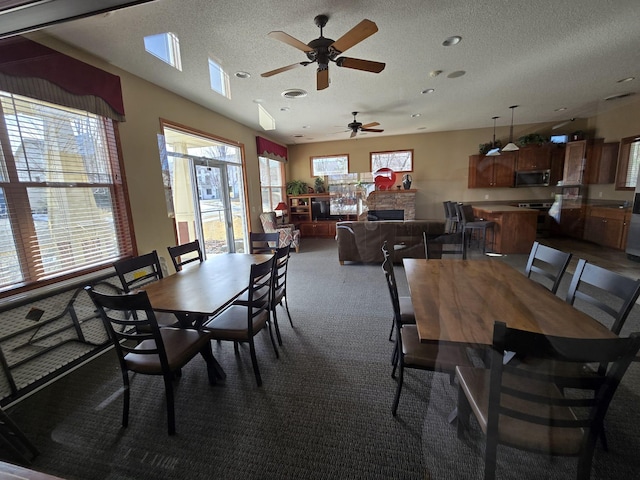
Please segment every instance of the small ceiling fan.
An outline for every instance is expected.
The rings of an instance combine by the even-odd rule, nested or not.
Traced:
[[[315,24],[320,28],[320,37],[306,44],[282,31],[271,31],[268,36],[305,52],[309,61],[296,63],[267,72],[261,74],[262,77],[269,77],[288,70],[317,62],[317,90],[326,89],[329,85],[329,74],[328,67],[330,62],[334,62],[337,66],[376,73],[380,73],[385,67],[385,63],[346,57],[339,57],[342,53],[378,31],[377,24],[367,19],[363,20],[337,40],[323,37],[323,27],[328,23],[328,15],[317,15],[314,20]]]
[[[385,130],[370,128],[371,127],[381,125],[377,122],[372,122],[364,125],[356,120],[356,116],[359,112],[351,112],[354,117],[353,122],[349,123],[347,126],[351,131],[350,139],[351,138],[355,137],[359,131],[364,132],[382,132]]]

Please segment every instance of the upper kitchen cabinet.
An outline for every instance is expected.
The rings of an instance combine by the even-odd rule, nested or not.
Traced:
[[[596,145],[594,145],[594,153],[588,167],[589,177],[586,183],[593,184],[608,184],[615,183],[616,170],[618,157],[619,142],[609,142]]]
[[[528,171],[549,170],[551,167],[551,145],[528,145],[521,147],[518,151],[516,166],[516,171]]]
[[[471,155],[469,158],[469,165],[468,188],[485,188],[508,187],[513,187],[517,152],[502,152],[499,156]]]
[[[604,180],[605,175],[601,173],[600,162],[603,149],[603,139],[589,139],[570,142],[566,143],[563,177],[564,184],[613,183],[613,181],[608,182]]]

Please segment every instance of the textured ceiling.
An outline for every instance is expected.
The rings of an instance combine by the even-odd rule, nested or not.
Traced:
[[[541,0],[451,1],[427,0],[363,1],[242,0],[215,2],[208,0],[156,0],[149,3],[50,27],[46,32],[90,52],[123,69],[259,131],[257,99],[275,119],[276,129],[263,134],[285,144],[349,139],[346,126],[353,118],[350,112],[358,110],[360,123],[378,122],[385,133],[370,133],[366,136],[446,131],[492,126],[495,115],[499,128],[510,125],[510,105],[520,105],[514,111],[515,123],[561,122],[569,118],[591,116],[635,99],[604,101],[610,95],[637,91],[640,80],[640,11],[637,0]],[[323,36],[337,39],[365,18],[376,23],[379,31],[347,51],[347,56],[387,63],[383,72],[376,74],[329,65],[331,85],[325,90],[316,91],[315,64],[262,79],[260,73],[306,60],[304,52],[266,36],[269,31],[281,30],[307,44],[321,33],[312,20],[320,13],[330,16]],[[144,51],[143,36],[171,31],[179,37],[183,70],[178,72]],[[214,58],[230,76],[231,100],[210,90],[207,57]],[[286,89],[303,89],[309,93],[305,98],[287,99],[280,95]],[[451,35],[461,35],[462,41],[457,46],[445,47],[441,43]],[[250,72],[251,78],[241,80],[233,75],[238,71]],[[463,70],[466,74],[457,78],[448,78],[450,73]],[[617,83],[621,78],[636,77],[632,82]],[[427,88],[436,89],[432,94],[420,94]],[[441,75],[430,77],[433,70],[442,70]]]

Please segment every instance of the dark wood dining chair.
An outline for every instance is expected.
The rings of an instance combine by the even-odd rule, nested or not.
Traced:
[[[640,334],[634,334],[629,338],[595,339],[581,339],[556,337],[509,328],[503,322],[495,322],[492,347],[490,351],[490,369],[461,366],[455,368],[459,386],[457,411],[458,437],[462,438],[467,427],[469,416],[473,413],[486,436],[484,480],[495,479],[497,448],[501,443],[517,449],[551,455],[579,457],[576,479],[588,480],[596,441],[603,428],[603,421],[612,398],[628,366],[640,347]],[[533,372],[503,363],[505,351],[512,351],[522,356],[541,358],[547,366],[556,362],[582,364],[589,362],[601,363],[608,367],[604,375],[586,378],[566,377],[560,379],[576,391],[566,396],[557,384],[560,373],[553,369]]]
[[[268,233],[256,232],[250,232],[249,253],[255,254],[272,253],[279,247],[279,233],[277,232]]]
[[[167,247],[170,256],[176,271],[180,271],[184,265],[194,262],[203,262],[204,259],[198,238],[197,240],[176,246]]]
[[[404,368],[409,368],[446,373],[450,375],[450,381],[453,382],[456,365],[470,366],[471,363],[467,355],[466,348],[453,345],[430,343],[421,343],[418,334],[416,324],[403,324],[401,316],[397,286],[391,258],[387,255],[382,264],[391,300],[394,316],[394,321],[396,332],[395,361],[392,372],[392,377],[395,378],[396,368],[398,371],[397,386],[391,413],[396,416],[404,378]]]
[[[400,316],[403,324],[416,324],[415,315],[412,301],[410,296],[399,296]],[[381,247],[384,260],[390,257],[390,255],[386,240]],[[389,341],[393,341],[393,333],[395,329],[395,321],[392,317],[391,328],[389,334]],[[396,361],[396,351],[395,349],[392,358],[392,365],[395,365]],[[393,262],[390,260],[390,267],[393,274]],[[395,282],[395,274],[394,276],[394,284]]]
[[[423,240],[425,252],[426,259],[440,259],[444,256],[455,255],[464,260],[467,258],[467,250],[466,233],[462,230],[454,233],[436,234],[431,234],[427,232],[423,232]]]
[[[270,319],[272,292],[272,278],[276,256],[274,255],[270,259],[258,264],[251,265],[248,289],[245,300],[237,300],[231,305],[206,323],[203,328],[209,334],[211,338],[217,340],[234,342],[234,349],[238,354],[238,343],[248,343],[255,377],[258,386],[262,386],[262,381],[257,360],[254,338],[258,333],[267,327],[276,358],[280,358],[272,332]]]
[[[276,249],[272,285],[272,295],[270,308],[279,345],[282,345],[282,341],[277,316],[277,307],[281,305],[286,311],[290,323],[293,328],[292,319],[289,310],[287,296],[287,276],[291,245]]]
[[[180,375],[180,370],[198,354],[202,355],[207,364],[207,371],[210,385],[216,383],[215,361],[212,352],[209,333],[192,329],[172,328],[160,328],[146,292],[141,291],[124,295],[107,295],[97,292],[88,286],[85,289],[97,308],[115,348],[120,364],[124,386],[124,396],[122,426],[127,428],[130,403],[130,385],[129,372],[140,374],[163,376],[167,408],[168,430],[169,436],[175,433],[175,417],[173,383],[174,378]]]
[[[124,293],[128,293],[136,289],[141,288],[150,283],[158,280],[164,277],[159,258],[156,249],[152,252],[132,258],[117,261],[113,265],[122,285]],[[161,327],[178,325],[178,321],[174,314],[165,312],[156,312],[156,318],[157,322]]]
[[[455,203],[454,205],[458,214],[458,218],[460,223],[460,228],[467,233],[467,241],[470,242],[474,235],[474,233],[480,232],[482,236],[482,254],[486,252],[487,229],[491,229],[493,233],[495,222],[481,219],[475,217],[472,206],[468,204],[461,204]],[[492,244],[493,242],[493,234],[492,236]]]
[[[527,277],[547,287],[551,292],[555,294],[572,257],[571,253],[558,250],[535,241],[532,246],[524,272]]]

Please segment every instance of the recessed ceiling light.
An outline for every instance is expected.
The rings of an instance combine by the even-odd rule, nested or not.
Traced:
[[[264,100],[259,98],[258,99],[254,99],[253,102],[257,104],[265,103],[264,102]]]
[[[636,93],[632,92],[626,92],[628,93],[617,94],[606,97],[603,99],[606,101],[619,99],[634,95]]]
[[[451,78],[457,78],[462,76],[466,74],[466,72],[464,71],[456,71],[451,73],[446,77]]]
[[[282,92],[281,95],[286,98],[302,98],[307,96],[307,92],[305,90],[299,89],[289,89]]]
[[[302,128],[305,129],[309,129],[310,127],[310,125],[303,125]]]
[[[434,70],[429,73],[430,78],[431,77],[434,78],[440,75],[440,74],[444,72],[441,70]]]
[[[290,111],[290,107],[286,106],[280,108],[280,111],[285,112]]]
[[[445,41],[441,44],[444,46],[452,46],[458,44],[462,39],[462,37],[458,36],[452,36],[445,39]]]
[[[411,119],[412,118],[420,117],[422,115],[419,113],[415,113],[411,115]]]
[[[567,107],[562,107],[558,108],[553,111],[558,112],[566,111],[567,109]]]
[[[624,83],[629,82],[635,80],[635,77],[628,77],[617,81],[617,83]]]
[[[422,90],[421,93],[422,94],[426,94],[433,93],[435,90],[433,88],[429,88],[429,89]]]
[[[423,127],[425,126],[421,127],[418,127],[417,130],[426,130],[427,127]]]
[[[235,73],[235,76],[239,78],[244,79],[250,78],[251,75],[247,72],[243,71],[239,71]]]
[[[302,138],[305,136],[301,134],[297,134],[293,136],[296,138]]]

